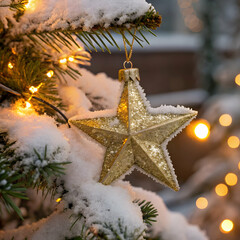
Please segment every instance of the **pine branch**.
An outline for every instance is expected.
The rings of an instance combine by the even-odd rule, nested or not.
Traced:
[[[54,68],[51,62],[42,62],[42,60],[37,57],[33,57],[34,53],[30,50],[26,49],[25,53],[17,56],[8,49],[3,49],[5,50],[0,50],[0,83],[9,88],[21,94],[21,97],[25,97],[27,99],[31,97],[31,93],[28,89],[32,86],[36,87],[42,83],[41,87],[35,95],[40,98],[48,102],[53,103],[56,107],[60,108],[64,107],[58,95],[56,87],[56,75],[49,79],[46,75],[48,71]],[[35,106],[35,110],[40,113],[44,113],[46,112],[50,115],[55,115],[55,112],[48,106],[38,101],[33,99],[31,103]],[[16,97],[11,94],[3,93],[0,99],[0,102],[7,98],[10,100],[16,101]],[[8,66],[10,62],[14,68],[10,69]]]
[[[25,10],[25,6],[28,2],[28,0],[21,0],[17,1],[17,2],[13,0],[11,4],[9,5],[0,5],[0,7],[8,7],[12,10],[16,10],[21,12]]]
[[[21,212],[12,199],[12,198],[27,199],[25,192],[26,190],[21,183],[17,182],[24,176],[20,173],[15,171],[11,168],[11,164],[9,160],[5,157],[9,154],[8,149],[8,148],[12,145],[8,144],[0,148],[0,200],[5,206],[5,207],[8,211],[13,210],[17,213],[20,218],[22,218]],[[4,138],[6,137],[6,133],[0,133],[0,145],[4,140],[5,142]]]
[[[95,229],[90,226],[86,226],[86,222],[85,218],[87,218],[81,214],[79,214],[74,221],[70,229],[71,230],[75,225],[78,221],[82,220],[82,234],[73,238],[70,239],[66,238],[66,240],[78,240],[76,239],[83,240],[91,239],[96,240],[112,240],[110,239],[119,240],[136,240],[144,238],[150,240],[152,238],[144,237],[145,231],[139,233],[139,230],[137,229],[133,232],[129,233],[127,226],[126,225],[125,227],[120,218],[118,221],[118,229],[117,229],[110,223],[97,223],[95,222],[91,224],[96,225],[98,224],[102,226],[100,231],[99,229],[99,231]],[[156,222],[156,218],[158,215],[157,210],[156,210],[151,202],[136,200],[132,203],[138,204],[140,208],[143,215],[142,214],[143,222],[149,227],[151,226],[152,222]],[[114,238],[109,238],[109,231]],[[151,240],[162,240],[159,238],[155,238]]]
[[[12,198],[16,198],[27,199],[25,192],[27,188],[34,188],[41,189],[46,197],[48,194],[55,195],[55,188],[54,179],[64,174],[65,166],[71,162],[63,162],[59,163],[54,161],[54,156],[58,153],[57,151],[52,154],[52,156],[48,156],[47,150],[47,146],[45,146],[44,152],[40,153],[34,148],[35,157],[31,156],[27,153],[20,155],[16,154],[15,142],[9,142],[7,136],[7,132],[0,132],[0,199],[4,204],[7,209],[13,208],[21,218],[21,212],[15,204]],[[31,158],[34,160],[27,164],[22,161],[26,158]]]
[[[85,46],[91,53],[93,50],[97,52],[97,47],[104,52],[105,50],[110,53],[111,53],[107,45],[107,43],[120,49],[118,45],[110,31],[112,31],[123,36],[128,44],[130,45],[130,42],[127,38],[127,33],[134,38],[137,43],[141,46],[143,42],[147,42],[149,45],[149,42],[144,35],[144,32],[149,32],[154,35],[151,30],[153,30],[160,26],[161,22],[161,17],[158,12],[157,14],[154,8],[150,8],[148,12],[145,15],[138,18],[131,22],[129,20],[120,26],[113,22],[108,28],[98,25],[94,26],[91,30],[87,31],[83,30],[81,27],[74,29],[70,27],[66,29],[55,29],[51,31],[41,31],[41,32],[34,30],[30,33],[24,34],[36,44],[43,44],[43,43],[59,52],[60,50],[58,43],[60,42],[66,47],[70,48],[74,45],[79,46],[77,42],[73,40],[71,35],[75,35]],[[137,33],[139,33],[139,36],[133,34],[131,29],[137,29]]]
[[[152,224],[152,222],[156,222],[156,217],[158,216],[157,209],[155,209],[155,208],[151,202],[148,202],[144,200],[140,201],[141,200],[135,200],[134,203],[138,204],[138,205],[141,209],[141,211],[143,215],[143,219],[144,223],[145,223],[149,226],[153,225]]]

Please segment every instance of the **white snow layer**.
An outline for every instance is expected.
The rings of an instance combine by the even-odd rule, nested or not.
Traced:
[[[4,23],[3,24],[3,27],[7,29],[8,27],[8,20],[9,20],[13,23],[15,23],[15,21],[14,17],[15,11],[9,9],[11,8],[7,7],[12,3],[12,0],[0,0],[0,5],[3,6],[7,6],[5,7],[0,7],[0,22]]]
[[[145,14],[152,5],[143,0],[90,0],[32,0],[24,15],[16,26],[15,31],[22,32],[29,32],[33,30],[39,31],[70,28],[75,29],[81,27],[85,30],[89,30],[96,25],[100,25],[104,27],[108,27],[112,24],[121,25],[128,21],[131,21]]]
[[[0,109],[0,129],[8,129],[11,140],[17,140],[18,152],[27,152],[31,154],[34,148],[41,152],[47,144],[49,153],[53,152],[57,149],[61,149],[57,155],[55,161],[69,161],[72,163],[66,166],[66,174],[57,181],[64,184],[64,188],[68,191],[63,198],[63,202],[67,208],[71,205],[70,209],[66,212],[60,211],[41,221],[30,226],[25,226],[19,229],[9,232],[0,232],[0,237],[6,239],[12,239],[13,234],[16,240],[24,239],[26,237],[35,240],[43,239],[48,240],[63,240],[65,236],[72,237],[81,233],[80,220],[70,232],[70,227],[75,218],[68,218],[72,214],[76,215],[81,212],[86,218],[86,226],[93,226],[97,230],[101,230],[103,223],[112,224],[113,228],[118,229],[119,218],[123,226],[127,226],[127,232],[129,235],[137,229],[140,234],[146,227],[143,222],[140,208],[132,201],[137,199],[151,201],[158,211],[157,223],[154,223],[152,229],[155,235],[161,235],[164,240],[206,240],[205,235],[196,227],[189,225],[183,216],[168,211],[161,198],[155,194],[139,188],[134,188],[131,185],[120,180],[109,186],[101,185],[98,181],[104,157],[104,148],[99,145],[85,136],[81,131],[74,128],[69,128],[65,125],[57,128],[53,118],[46,116],[40,116],[34,113],[27,114],[20,114],[13,108]],[[116,107],[119,94],[119,84],[109,79],[106,75],[102,74],[94,75],[85,70],[83,72],[83,78],[75,82],[68,80],[69,86],[60,86],[60,92],[69,108],[67,114],[70,116],[76,113],[80,114],[87,113],[91,104],[87,97],[87,91],[95,96],[105,96],[110,106]],[[57,190],[60,195],[64,191],[63,187],[60,183]],[[167,109],[177,113],[181,113],[181,108],[172,109],[171,107]],[[159,108],[160,112],[165,108]],[[109,234],[110,239],[114,238]],[[93,114],[99,114],[105,111]]]

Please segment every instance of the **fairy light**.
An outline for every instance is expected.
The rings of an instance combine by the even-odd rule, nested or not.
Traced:
[[[49,70],[46,75],[48,75],[46,76],[50,78],[53,77],[54,73],[54,71],[53,70]]]
[[[28,109],[32,106],[30,102],[29,101],[25,101],[26,106],[25,109]]]
[[[219,230],[223,233],[228,233],[232,231],[234,227],[234,225],[233,221],[230,220],[230,219],[226,219],[222,221],[219,228],[221,229]]]
[[[59,60],[59,63],[64,64],[66,64],[67,63],[67,59],[65,58],[63,58]]]
[[[203,140],[207,139],[210,134],[209,124],[205,121],[200,121],[195,125],[194,129],[194,133],[197,138],[201,140]]]
[[[231,115],[227,114],[224,114],[220,116],[219,121],[220,125],[225,127],[230,126],[232,122],[232,118]]]
[[[37,92],[38,90],[39,89],[33,86],[32,85],[29,89],[30,92],[33,93]]]
[[[235,83],[240,86],[240,74],[238,74],[235,78]]]
[[[25,8],[29,10],[34,10],[35,8],[36,3],[34,2],[37,0],[28,0],[28,3],[24,5]]]
[[[62,198],[57,198],[56,201],[57,203],[61,202]]]
[[[238,164],[238,168],[240,171],[240,161]]]
[[[74,62],[74,60],[75,60],[73,56],[69,56],[71,57],[68,57],[68,61],[70,62]]]
[[[219,184],[215,187],[215,191],[217,195],[222,197],[227,195],[228,193],[228,187],[224,184]]]
[[[239,147],[240,143],[239,138],[236,136],[230,136],[227,141],[228,146],[233,149],[235,149]]]
[[[42,85],[42,83],[40,83],[37,87],[31,86],[29,89],[29,91],[33,94],[37,92]]]
[[[225,181],[227,185],[232,186],[236,185],[238,181],[238,178],[236,174],[232,173],[228,173],[225,177]]]
[[[196,200],[196,204],[197,208],[202,209],[200,210],[207,208],[208,204],[208,200],[206,198],[202,197],[201,197]]]
[[[8,64],[8,68],[11,69],[13,69],[14,66],[13,65],[10,61]]]

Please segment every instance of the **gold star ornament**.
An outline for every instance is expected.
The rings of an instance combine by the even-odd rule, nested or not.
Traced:
[[[138,82],[140,79],[139,74],[139,70],[135,68],[129,69],[123,69],[119,71],[119,79],[122,83],[123,89],[117,111],[114,116],[106,116],[94,118],[74,120],[70,120],[71,123],[102,145],[106,147],[106,151],[99,182],[108,185],[123,175],[131,171],[134,166],[157,181],[162,183],[177,191],[179,187],[173,167],[166,148],[167,143],[188,124],[198,113],[183,107],[162,106],[154,109],[150,107]]]

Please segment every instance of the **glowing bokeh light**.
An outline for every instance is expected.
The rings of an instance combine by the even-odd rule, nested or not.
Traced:
[[[239,143],[239,138],[236,136],[230,136],[227,141],[229,147],[234,149],[239,147],[240,141]]]
[[[57,203],[61,202],[62,199],[61,198],[57,198],[56,201]]]
[[[32,10],[34,10],[36,6],[36,4],[35,0],[28,0],[28,3],[24,5],[25,9]]]
[[[240,74],[238,74],[235,78],[235,83],[240,86]]]
[[[26,106],[25,108],[28,109],[32,106],[30,102],[27,101],[25,102]]]
[[[59,60],[59,63],[64,64],[66,64],[67,63],[67,59],[65,58],[63,58]]]
[[[232,122],[232,118],[231,115],[227,114],[224,114],[220,116],[219,121],[220,125],[224,126],[225,127],[230,126]]]
[[[206,198],[202,197],[201,197],[196,200],[196,204],[197,208],[202,209],[203,209],[207,208],[208,204],[208,200]]]
[[[226,219],[222,221],[219,228],[221,229],[219,230],[223,233],[228,233],[232,231],[234,227],[234,224],[230,219]]]
[[[49,70],[46,75],[48,75],[46,76],[50,78],[54,75],[54,71],[53,70]]]
[[[207,139],[210,133],[209,124],[205,123],[207,122],[201,122],[200,120],[199,124],[198,122],[194,128],[194,133],[197,138],[202,140]]]
[[[37,88],[33,86],[32,85],[29,89],[29,91],[33,94],[38,91],[38,88]]]
[[[69,62],[74,62],[74,57],[72,56],[71,55],[68,59]]]
[[[228,193],[228,187],[224,184],[219,184],[215,187],[215,191],[217,195],[222,197],[227,195]]]
[[[236,174],[232,173],[228,173],[225,177],[225,181],[227,185],[232,186],[236,185],[238,181],[238,178]]]
[[[13,65],[10,61],[8,64],[8,68],[11,69],[13,69],[14,66]]]

